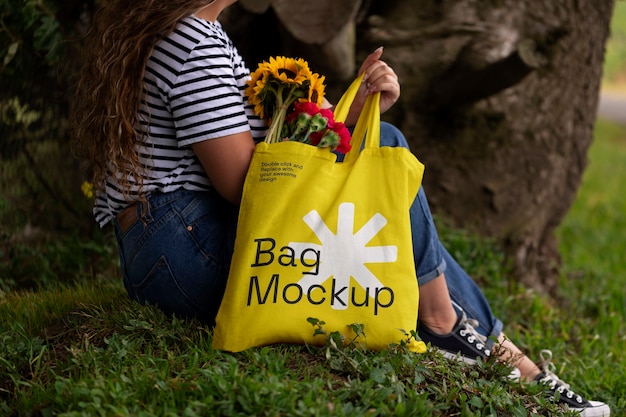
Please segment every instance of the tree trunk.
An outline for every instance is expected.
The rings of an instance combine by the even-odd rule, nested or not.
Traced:
[[[496,239],[505,250],[518,278],[528,286],[554,295],[556,289],[560,259],[553,234],[575,198],[586,164],[598,100],[605,44],[614,0],[423,0],[417,3],[413,0],[363,1],[360,11],[350,19],[358,34],[355,47],[358,66],[366,54],[379,46],[385,46],[384,58],[399,74],[403,93],[396,106],[385,116],[404,132],[418,158],[427,165],[424,183],[432,208],[457,224]],[[298,55],[298,43],[283,33],[274,39],[280,45],[274,53]],[[315,70],[318,65],[328,69],[329,58],[312,55],[306,57]],[[346,84],[346,73],[328,74],[332,81]],[[248,42],[240,47],[245,56],[246,49],[255,47]],[[343,43],[352,39],[344,34]],[[270,9],[262,18],[269,19]]]

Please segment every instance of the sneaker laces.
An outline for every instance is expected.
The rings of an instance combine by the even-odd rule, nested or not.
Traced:
[[[541,362],[540,367],[545,375],[538,381],[549,386],[550,390],[557,392],[561,395],[565,395],[569,399],[575,398],[576,402],[582,404],[586,401],[582,397],[570,389],[570,385],[561,380],[554,372],[556,368],[552,361],[552,351],[545,349],[540,351]]]
[[[459,332],[460,335],[465,338],[470,343],[475,345],[477,349],[485,353],[486,356],[490,356],[490,350],[486,348],[487,338],[476,331],[475,327],[479,327],[479,323],[476,319],[468,319],[464,311],[461,311],[461,317],[459,321],[459,325],[463,328]]]

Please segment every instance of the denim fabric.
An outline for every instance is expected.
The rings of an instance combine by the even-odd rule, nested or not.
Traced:
[[[502,333],[503,328],[503,324],[499,319],[494,316],[489,303],[480,289],[471,277],[462,268],[442,245],[441,248],[447,266],[444,272],[450,296],[457,311],[461,309],[466,313],[467,317],[478,321],[479,326],[474,327],[479,333],[488,337],[492,336],[496,338]],[[493,340],[490,338],[487,344],[489,348],[493,345]]]
[[[475,330],[486,336],[498,336],[502,331],[503,325],[501,321],[494,316],[489,304],[481,290],[443,246],[438,237],[424,189],[421,187],[415,200],[410,210],[411,225],[413,237],[414,257],[417,277],[420,287],[444,272],[451,299],[457,311],[461,309],[465,311],[467,317],[478,321],[479,325]],[[399,146],[408,147],[406,140],[400,131],[392,125],[384,122],[381,125],[381,146]],[[490,339],[489,345],[493,344]]]
[[[423,187],[420,187],[418,194],[409,211],[411,223],[415,267],[419,285],[423,285],[440,275],[446,270],[446,262],[443,256],[442,247],[433,220]],[[408,144],[402,133],[394,126],[388,123],[381,122],[381,133],[380,146],[402,147],[409,148]]]
[[[178,190],[171,193],[150,195],[147,215],[122,234],[118,222],[114,222],[119,249],[122,272],[126,288],[131,299],[142,303],[154,304],[167,313],[185,317],[194,316],[213,325],[225,287],[233,249],[238,211],[215,192],[203,192]],[[457,308],[462,308],[468,317],[479,321],[478,331],[486,336],[497,335],[502,331],[502,323],[493,316],[489,304],[480,289],[443,247],[436,231],[425,193],[421,188],[410,210],[415,266],[419,284],[423,285],[445,272],[451,298]],[[399,130],[387,123],[381,123],[381,146],[397,146],[408,147],[406,140]],[[140,205],[136,210],[141,213]]]
[[[114,223],[117,238],[123,279],[130,298],[139,302],[156,305],[166,313],[184,317],[195,317],[212,324],[223,295],[233,250],[238,212],[235,207],[228,203],[215,192],[201,192],[181,189],[171,193],[150,195],[148,213],[142,221],[138,221],[123,234],[116,219]],[[139,214],[142,207],[137,207]]]

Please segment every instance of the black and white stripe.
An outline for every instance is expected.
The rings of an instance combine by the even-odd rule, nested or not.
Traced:
[[[266,128],[244,96],[249,71],[235,47],[218,22],[213,23],[191,16],[182,20],[173,32],[157,44],[147,65],[144,80],[146,95],[139,114],[138,129],[145,133],[145,140],[137,148],[141,163],[145,168],[143,191],[147,194],[157,191],[170,192],[182,187],[191,190],[207,190],[212,186],[191,147],[194,143],[250,130],[256,140],[264,137]],[[102,227],[136,198],[137,187],[133,187],[127,196],[123,195],[114,175],[106,183],[106,193],[98,196],[94,208],[95,219]]]

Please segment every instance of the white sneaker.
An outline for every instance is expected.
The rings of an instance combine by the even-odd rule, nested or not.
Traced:
[[[554,366],[552,363],[552,353],[548,350],[542,350],[540,354],[542,359],[542,372],[534,379],[537,383],[545,385],[550,397],[558,403],[566,405],[571,411],[575,411],[579,413],[581,417],[610,417],[610,407],[603,402],[586,400],[581,396],[573,392],[568,384],[563,381],[553,372]]]

